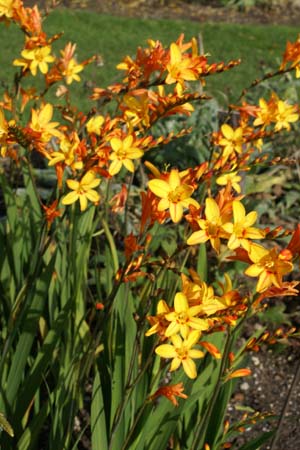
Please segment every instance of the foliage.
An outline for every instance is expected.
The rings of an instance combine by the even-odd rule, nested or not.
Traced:
[[[298,107],[273,92],[257,104],[244,101],[225,112],[221,123],[216,116],[216,105],[203,88],[206,78],[234,70],[240,60],[211,62],[198,48],[196,38],[185,43],[183,34],[167,48],[158,41],[149,40],[147,48],[138,48],[136,57],[126,56],[117,68],[125,73],[121,83],[111,83],[107,88],[94,87],[91,101],[96,102],[86,114],[72,100],[70,86],[80,81],[85,67],[95,61],[94,56],[78,63],[75,44],[68,42],[56,57],[51,47],[61,36],[45,34],[41,15],[37,7],[25,7],[21,0],[4,1],[0,7],[1,21],[24,32],[24,46],[12,61],[16,71],[2,98],[0,114],[1,169],[0,174],[3,202],[0,230],[1,254],[0,267],[1,319],[0,402],[1,446],[8,450],[80,449],[84,437],[94,450],[163,450],[169,445],[190,450],[228,447],[245,424],[267,418],[260,414],[242,418],[239,424],[224,422],[228,404],[237,378],[252,374],[244,364],[246,352],[257,351],[262,343],[297,334],[291,327],[271,333],[262,329],[241,346],[238,339],[247,320],[265,310],[270,297],[297,296],[299,282],[287,279],[295,270],[300,251],[300,224],[292,230],[254,225],[258,219],[257,211],[248,207],[244,182],[257,167],[266,169],[289,163],[275,155],[268,144],[291,131],[299,119]],[[288,43],[279,69],[252,83],[251,89],[274,77],[300,71],[300,43]],[[273,434],[268,433],[246,444],[244,448],[257,448]],[[201,105],[194,117],[194,135],[184,118],[192,117],[194,104]],[[180,144],[189,136],[190,155],[179,154]],[[177,160],[162,149],[173,146]],[[48,101],[49,91],[60,103]]]

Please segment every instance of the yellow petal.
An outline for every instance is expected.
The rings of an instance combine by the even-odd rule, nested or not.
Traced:
[[[244,273],[247,275],[251,277],[256,277],[260,275],[264,269],[261,267],[255,264],[253,264],[246,269]]]
[[[174,65],[182,60],[182,55],[179,47],[176,43],[172,43],[170,47],[170,61],[172,65]]]
[[[155,353],[162,357],[167,358],[175,358],[177,355],[177,353],[175,349],[172,345],[166,344],[164,344],[159,346],[155,349]]]
[[[148,184],[150,190],[156,195],[161,198],[168,198],[168,194],[169,194],[171,189],[170,188],[169,184],[166,181],[157,179],[152,179],[154,180],[150,180]]]
[[[86,210],[88,203],[87,199],[85,195],[81,195],[79,196],[80,206],[80,210],[82,211]]]
[[[244,222],[245,218],[245,209],[242,203],[241,202],[236,200],[237,201],[233,201],[232,205],[233,209],[233,215],[235,224],[236,223],[240,222]]]
[[[232,127],[227,124],[223,124],[221,127],[221,131],[224,136],[229,140],[233,140],[232,139],[234,135],[234,131]]]
[[[109,170],[109,174],[112,176],[116,174],[121,170],[122,166],[122,162],[116,159],[110,165]]]
[[[182,362],[180,358],[177,357],[173,359],[170,367],[170,371],[172,371],[176,370],[180,367],[181,363]]]
[[[171,191],[175,190],[179,185],[180,187],[181,182],[178,170],[174,169],[170,171],[169,180],[170,189]]]
[[[122,148],[123,144],[121,140],[117,138],[112,138],[110,142],[111,146],[115,152],[116,152]]]
[[[257,218],[257,213],[256,211],[252,211],[246,215],[244,225],[245,223],[245,227],[247,228],[251,226],[256,222]]]
[[[197,330],[192,330],[189,335],[187,340],[186,341],[186,345],[189,347],[191,347],[196,344],[199,340],[201,336],[201,332]]]
[[[170,337],[178,333],[180,329],[179,323],[178,325],[177,322],[174,321],[170,323],[165,332],[165,336],[168,337]],[[168,318],[167,320],[169,320]]]
[[[163,198],[159,201],[158,206],[158,211],[163,211],[169,208],[170,205],[170,201],[167,199]]]
[[[178,223],[182,218],[183,214],[183,208],[181,204],[182,203],[170,203],[169,209],[170,211],[170,216],[172,220],[174,223]]]
[[[74,191],[79,189],[79,182],[75,180],[68,179],[66,182],[68,187],[73,190],[74,190]]]
[[[177,292],[174,299],[174,308],[177,314],[178,313],[183,312],[188,310],[189,306],[186,296],[181,292]]]
[[[186,374],[189,378],[193,379],[197,377],[197,371],[196,366],[193,360],[189,358],[182,361],[183,368]]]
[[[220,212],[219,207],[216,202],[213,198],[208,198],[206,199],[206,203],[205,214],[208,221],[213,222],[217,221],[220,217]]]
[[[79,194],[78,196],[77,192],[74,191],[69,193],[62,199],[62,204],[67,205],[69,205],[77,201],[79,197]]]
[[[44,125],[48,123],[51,119],[53,115],[53,107],[52,105],[48,103],[42,108],[39,114],[39,118],[40,124]]]
[[[189,357],[193,359],[199,359],[204,357],[204,352],[200,350],[195,349],[191,349],[190,351],[189,349]]]
[[[259,262],[261,259],[269,254],[269,251],[265,248],[258,244],[253,243],[250,248],[249,254],[249,258],[255,263]]]
[[[192,234],[187,240],[187,244],[189,245],[193,245],[201,243],[204,243],[209,239],[205,230],[200,230],[193,233]]]
[[[86,196],[88,199],[89,200],[93,202],[98,202],[100,200],[100,196],[97,192],[93,190],[90,190],[86,192]]]
[[[130,159],[124,159],[123,162],[123,164],[128,171],[132,173],[133,173],[135,169],[134,164]]]

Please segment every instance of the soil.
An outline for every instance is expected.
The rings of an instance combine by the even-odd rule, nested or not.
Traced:
[[[294,339],[287,345],[281,347],[279,354],[277,345],[275,349],[267,346],[259,352],[251,354],[248,365],[252,370],[252,376],[241,380],[229,406],[229,416],[235,418],[241,417],[237,411],[246,406],[256,411],[274,413],[278,418],[258,426],[259,433],[269,431],[273,428],[277,429],[277,434],[273,440],[259,448],[263,450],[300,450],[300,344],[299,340]],[[300,26],[300,2],[284,0],[277,2],[270,0],[264,3],[269,7],[261,8],[250,8],[244,11],[219,7],[220,2],[212,0],[203,4],[204,0],[185,1],[175,0],[63,0],[60,5],[67,7],[87,9],[102,13],[120,16],[162,19],[188,19],[200,22],[221,22],[246,24],[282,24]],[[294,325],[300,328],[300,297],[291,301],[293,312],[291,316]],[[254,436],[254,430],[249,428],[240,437],[233,448],[238,448]],[[252,330],[261,325],[252,323]]]
[[[259,8],[255,7],[250,7],[243,10],[236,7],[226,8],[220,6],[219,0],[128,0],[62,0],[61,4],[67,7],[87,9],[102,13],[120,16],[148,18],[163,19],[187,19],[199,22],[219,22],[247,24],[255,23],[258,24],[284,24],[288,25],[299,26],[300,20],[300,4],[299,0],[267,0],[263,1],[264,7]]]

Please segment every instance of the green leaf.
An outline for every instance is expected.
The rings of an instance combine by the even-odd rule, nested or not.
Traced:
[[[12,437],[14,436],[14,432],[13,429],[8,421],[5,416],[1,413],[0,414],[0,429],[2,429]]]
[[[39,412],[30,422],[21,436],[18,442],[17,446],[17,450],[36,450],[36,440],[37,440],[42,427],[50,411],[49,401],[43,405]]]
[[[207,281],[208,268],[207,267],[207,260],[208,262],[207,255],[206,245],[207,244],[203,243],[199,245],[198,257],[197,262],[197,272],[199,276],[202,281]]]
[[[108,450],[107,433],[106,422],[102,390],[101,381],[100,375],[97,367],[95,367],[95,376],[93,386],[92,398],[91,409],[91,428],[92,446],[93,450]]]

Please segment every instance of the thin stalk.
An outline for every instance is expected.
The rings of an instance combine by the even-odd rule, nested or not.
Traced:
[[[265,81],[277,76],[282,75],[291,71],[294,70],[294,67],[290,67],[286,69],[280,69],[274,72],[269,72],[262,77],[262,78],[254,80],[247,88],[243,89],[243,90],[239,98],[238,97],[238,102],[242,99],[249,90],[255,87],[264,81]]]
[[[125,236],[127,236],[128,232],[128,201],[126,201],[125,205],[124,222],[124,226]],[[127,193],[127,198],[129,198],[130,190],[132,186],[133,181],[134,173],[132,173],[128,184]]]

